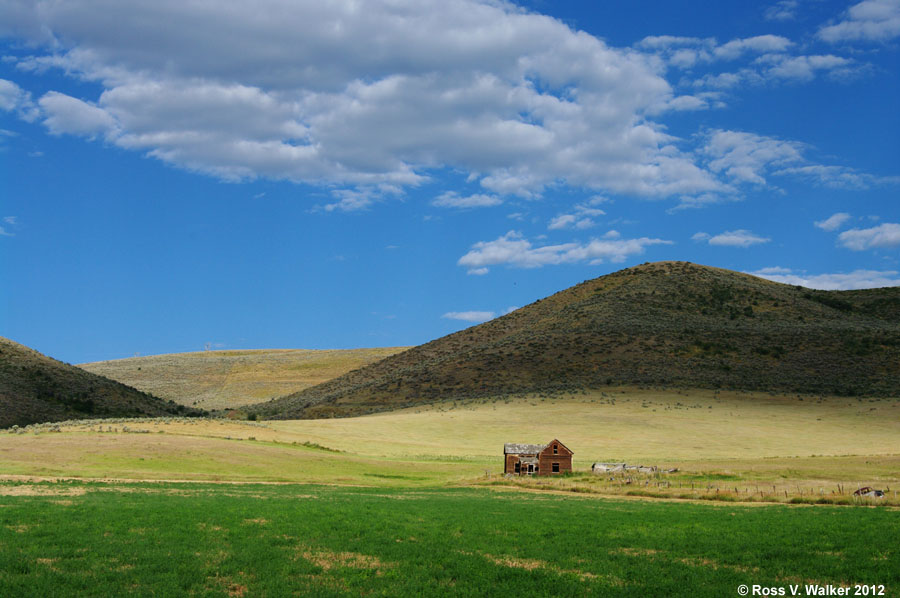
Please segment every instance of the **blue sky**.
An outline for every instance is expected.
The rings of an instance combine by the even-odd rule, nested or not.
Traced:
[[[585,280],[646,261],[688,260],[818,288],[843,289],[900,285],[900,0],[830,1],[544,1],[404,0],[326,3],[296,0],[190,3],[173,0],[0,0],[0,334],[60,359],[77,362],[213,348],[340,348],[419,344],[521,306]]]

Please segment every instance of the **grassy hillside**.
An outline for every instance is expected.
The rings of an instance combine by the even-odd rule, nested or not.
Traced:
[[[346,350],[274,350],[212,351],[151,356],[80,364],[81,368],[181,404],[208,409],[235,408],[289,394],[318,384],[401,351],[404,348],[373,348]]]
[[[745,274],[682,262],[662,262],[630,268],[585,282],[489,322],[427,343],[317,386],[253,408],[264,417],[280,418],[349,416],[444,400],[602,388],[611,385],[632,384],[687,388],[714,388],[845,395],[895,396],[900,393],[900,287],[847,292],[818,291],[772,282]]]
[[[0,428],[35,423],[99,417],[134,417],[192,413],[191,409],[163,400],[120,383],[55,360],[10,340],[0,337]]]

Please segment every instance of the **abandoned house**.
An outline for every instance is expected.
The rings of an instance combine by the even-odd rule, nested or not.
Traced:
[[[560,442],[555,439],[546,445],[532,444],[508,443],[504,444],[504,474],[545,475],[553,475],[572,471],[572,462],[573,452]]]

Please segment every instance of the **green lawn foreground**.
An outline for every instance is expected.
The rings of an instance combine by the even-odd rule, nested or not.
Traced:
[[[30,597],[77,596],[497,596],[736,596],[739,584],[785,587],[789,584],[885,584],[887,596],[900,594],[900,513],[890,508],[755,506],[603,499],[470,488],[394,489],[299,485],[153,484],[70,483],[0,484],[0,596]]]

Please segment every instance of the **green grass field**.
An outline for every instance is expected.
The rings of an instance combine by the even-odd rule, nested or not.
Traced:
[[[0,596],[735,596],[740,583],[786,589],[792,584],[885,584],[887,595],[899,595],[900,559],[894,540],[900,531],[900,403],[895,399],[854,399],[618,388],[584,395],[450,403],[350,419],[257,422],[205,419],[105,420],[33,426],[0,434]],[[546,442],[557,437],[575,451],[575,474],[558,478],[504,479],[501,474],[503,442]],[[613,460],[679,468],[677,474],[600,477],[587,473],[592,462]],[[859,484],[885,488],[889,496],[877,503],[848,497]],[[776,504],[772,502],[845,503],[850,506]]]
[[[486,489],[404,489],[329,487],[317,485],[102,484],[80,483],[0,484],[0,595],[21,597],[88,596],[581,596],[736,596],[739,584],[786,587],[790,584],[885,584],[887,596],[900,589],[900,552],[892,539],[900,537],[900,519],[894,510],[832,507],[747,506],[591,499],[574,496],[496,492]]]

